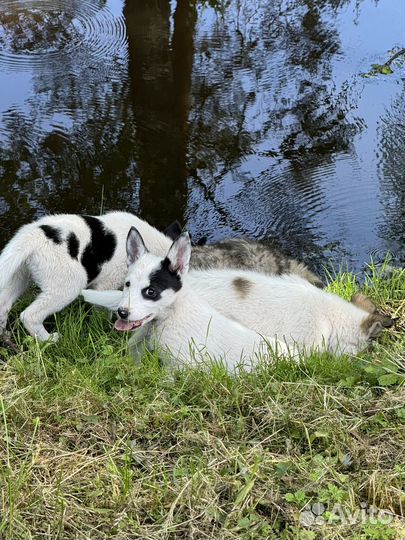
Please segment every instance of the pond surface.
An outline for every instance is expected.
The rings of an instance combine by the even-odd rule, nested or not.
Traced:
[[[400,0],[246,0],[197,2],[158,0],[2,0],[0,15],[0,238],[1,246],[21,224],[49,212],[81,212],[97,214],[102,210],[123,209],[136,212],[160,229],[176,218],[185,223],[195,238],[207,236],[210,242],[235,235],[263,239],[276,236],[287,250],[317,264],[346,260],[351,269],[361,270],[372,254],[379,259],[390,249],[399,263],[405,260],[405,216],[404,59],[392,62],[393,74],[364,77],[374,63],[383,64],[394,51],[405,45],[404,6]]]

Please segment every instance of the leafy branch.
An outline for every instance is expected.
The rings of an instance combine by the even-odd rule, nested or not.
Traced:
[[[396,52],[383,64],[372,64],[369,72],[362,74],[363,77],[369,77],[374,76],[380,74],[384,75],[388,75],[393,73],[393,68],[392,70],[391,65],[396,59],[405,54],[405,47]]]

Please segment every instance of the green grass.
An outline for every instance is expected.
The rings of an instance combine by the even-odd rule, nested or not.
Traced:
[[[174,373],[160,366],[156,356],[147,353],[139,366],[128,357],[126,337],[112,331],[106,315],[77,302],[55,318],[62,340],[57,344],[38,344],[24,333],[16,321],[11,324],[21,351],[16,355],[1,349],[6,362],[0,370],[0,422],[2,433],[0,444],[0,539],[60,538],[143,538],[154,539],[201,538],[364,539],[398,539],[404,537],[405,413],[403,365],[405,353],[405,271],[396,270],[386,279],[372,265],[362,287],[381,309],[397,318],[396,326],[385,333],[373,350],[354,358],[315,354],[299,364],[284,360],[232,378],[219,365],[206,369],[183,369]],[[360,286],[354,276],[340,272],[328,288],[348,299]],[[317,523],[311,510],[317,502],[323,511]],[[373,511],[372,507],[392,512],[389,516]]]

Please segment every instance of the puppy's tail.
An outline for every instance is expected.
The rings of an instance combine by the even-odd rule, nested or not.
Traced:
[[[116,290],[111,290],[103,291],[88,289],[84,289],[81,294],[86,302],[100,306],[104,307],[112,311],[116,311],[119,307],[122,296],[122,291]]]
[[[4,248],[0,256],[0,290],[6,288],[16,272],[18,272],[20,268],[37,246],[36,238],[38,235],[37,231],[32,227],[32,223],[27,225],[23,226]]]

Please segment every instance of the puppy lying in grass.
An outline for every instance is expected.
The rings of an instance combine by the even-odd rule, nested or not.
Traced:
[[[296,351],[314,349],[340,354],[355,354],[363,349],[380,334],[383,328],[391,326],[393,322],[389,317],[379,313],[369,299],[360,294],[354,295],[352,302],[347,302],[338,296],[320,289],[298,276],[268,276],[255,272],[239,270],[191,270],[186,277],[191,247],[183,235],[179,244],[175,241],[165,259],[157,259],[148,253],[138,232],[132,228],[127,238],[128,274],[124,291],[94,291],[86,290],[82,292],[85,300],[117,311],[120,317],[115,326],[117,330],[134,330],[153,320],[159,321],[157,336],[165,345],[175,347],[173,352],[184,351],[186,338],[199,346],[204,342],[203,337],[207,335],[207,321],[202,322],[199,308],[201,300],[207,313],[207,305],[223,316],[222,323],[227,330],[221,330],[219,325],[214,327],[216,334],[226,334],[230,346],[234,341],[240,351],[245,338],[245,351],[254,341],[252,334],[243,335],[242,328],[263,336],[273,345],[287,343]],[[218,348],[213,347],[215,353],[225,352],[225,344]],[[181,308],[180,297],[186,308]],[[180,290],[186,285],[186,292]],[[236,321],[239,326],[231,326]]]
[[[305,348],[323,350],[336,354],[355,354],[365,348],[370,342],[378,337],[384,328],[392,326],[393,322],[391,318],[379,313],[373,303],[366,297],[359,293],[355,294],[349,302],[332,293],[319,289],[300,277],[291,275],[279,276],[265,276],[257,272],[225,270],[197,271],[192,274],[193,290],[227,317],[231,317],[259,333],[276,337]]]
[[[181,234],[173,243],[165,257],[156,256],[148,251],[139,232],[133,226],[129,233],[127,241],[128,272],[123,293],[118,308],[119,319],[115,322],[115,329],[121,331],[129,331],[146,326],[150,326],[149,339],[154,349],[158,349],[163,356],[169,355],[179,363],[193,364],[202,360],[213,359],[222,361],[230,371],[242,364],[249,369],[257,360],[270,356],[274,353],[290,356],[290,349],[282,342],[270,337],[264,337],[220,313],[196,293],[187,277],[191,254],[191,243],[188,233]]]

